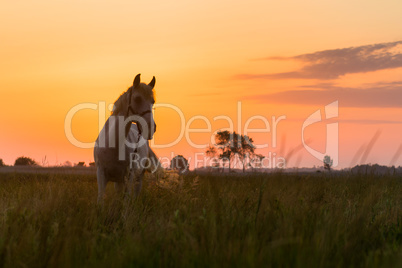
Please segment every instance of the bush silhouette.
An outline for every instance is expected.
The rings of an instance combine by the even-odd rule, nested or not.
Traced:
[[[25,156],[21,157],[20,157],[15,160],[14,166],[37,166],[37,163],[32,159],[28,157],[23,157]]]
[[[188,160],[184,157],[181,155],[177,155],[179,156],[175,156],[171,161],[171,169],[174,169],[179,171],[179,173],[184,173],[187,171],[189,167]]]

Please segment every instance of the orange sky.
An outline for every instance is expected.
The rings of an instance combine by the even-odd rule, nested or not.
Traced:
[[[389,164],[402,140],[402,105],[397,102],[402,90],[402,44],[393,42],[401,41],[402,3],[395,1],[224,1],[15,1],[0,4],[0,90],[1,94],[0,139],[0,157],[8,164],[13,164],[16,158],[23,155],[32,157],[40,164],[45,156],[50,165],[82,161],[93,162],[92,150],[77,148],[67,140],[64,127],[65,118],[71,108],[81,103],[113,103],[120,94],[130,86],[135,75],[140,72],[142,80],[148,82],[156,75],[157,104],[173,104],[182,111],[187,123],[193,116],[204,116],[211,121],[211,132],[228,125],[222,120],[213,121],[213,117],[225,115],[233,119],[236,131],[238,124],[237,114],[238,100],[242,107],[242,130],[248,118],[255,115],[263,116],[272,124],[272,116],[287,116],[277,127],[278,148],[272,148],[273,133],[250,133],[258,145],[268,142],[269,147],[258,152],[266,155],[270,152],[286,155],[291,149],[300,145],[302,124],[309,115],[333,101],[339,100],[339,130],[339,168],[359,164],[352,161],[358,152],[380,130],[380,135],[365,162],[372,163]],[[156,110],[155,118],[158,128],[154,144],[166,144],[176,139],[180,132],[179,116],[173,110],[161,107]],[[81,142],[92,142],[97,138],[99,110],[81,110],[72,119],[72,132]],[[326,121],[305,129],[305,136],[311,147],[321,151],[325,149]],[[184,137],[177,145],[162,149],[155,149],[159,156],[182,155],[193,158],[195,153],[205,150],[193,148]],[[307,166],[320,165],[322,161],[316,159],[303,149],[289,157],[288,166]],[[211,133],[188,134],[192,142],[199,144],[209,143]],[[191,128],[204,128],[206,124],[198,120],[191,124]],[[250,128],[262,128],[261,120],[250,123]],[[393,164],[402,165],[402,156]],[[300,98],[297,91],[305,90]],[[373,51],[368,45],[377,45]]]

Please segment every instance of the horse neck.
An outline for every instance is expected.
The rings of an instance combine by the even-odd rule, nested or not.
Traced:
[[[124,131],[124,137],[127,138],[129,131],[130,133],[131,122],[124,123],[126,122],[127,116],[123,115],[113,115],[109,117],[108,122],[108,132],[110,137],[110,135],[114,136],[114,139],[116,143],[118,142],[120,133],[119,132],[121,128],[120,126],[121,124],[125,124]]]
[[[128,104],[126,105],[120,109],[119,110],[116,114],[112,114],[112,116],[114,116],[115,120],[114,118],[115,123],[115,127],[118,127],[118,123],[117,122],[121,123],[121,121],[125,121],[129,116],[129,106]],[[125,127],[125,136],[126,138],[128,134],[130,129],[131,123],[127,123]]]
[[[113,112],[112,115],[113,116],[120,117],[118,116],[123,116],[125,121],[126,117],[127,119],[128,113],[128,105],[124,105],[124,106],[118,109],[118,110]]]
[[[112,141],[116,147],[118,147],[120,140],[120,129],[121,129],[120,125],[123,124],[126,119],[126,116],[118,114],[112,114],[107,120],[104,127],[103,131],[103,139],[105,139],[106,145],[108,148],[111,143]],[[127,138],[129,131],[130,131],[131,123],[127,123],[124,129],[124,137]]]

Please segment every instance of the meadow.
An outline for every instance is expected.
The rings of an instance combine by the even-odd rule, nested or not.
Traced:
[[[115,195],[112,184],[108,185],[107,196],[102,207],[96,204],[97,191],[96,176],[91,173],[34,173],[2,172],[0,176],[0,267],[402,267],[402,180],[401,176],[353,175],[349,173],[337,174],[250,174],[245,176],[229,175],[201,175],[191,174],[171,180],[146,179],[140,196],[136,199]]]

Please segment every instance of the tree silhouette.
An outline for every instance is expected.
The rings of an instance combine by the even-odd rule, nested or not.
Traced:
[[[2,159],[0,159],[0,167],[6,166],[5,165]]]
[[[32,159],[31,158],[22,156],[22,157],[17,158],[15,161],[14,166],[37,166],[38,164]]]
[[[251,157],[254,153],[255,147],[251,138],[246,135],[244,136],[235,132],[223,131],[219,131],[215,137],[217,146],[221,153],[219,157],[224,163],[228,161],[229,173],[231,168],[231,163],[236,156],[240,159],[243,168],[243,172],[244,172],[248,162],[249,162]]]
[[[216,147],[212,146],[209,146],[207,150],[206,151],[206,155],[211,158],[212,158],[212,167],[217,168],[219,168],[220,164],[218,160],[217,159],[217,151]]]
[[[207,150],[206,151],[207,156],[211,157],[215,157],[217,153],[216,147],[213,146],[209,146]]]
[[[177,171],[182,174],[188,171],[189,167],[188,160],[184,157],[181,155],[176,155],[171,161],[171,169],[179,170]]]
[[[237,139],[237,135],[235,132],[231,133],[230,132],[226,130],[227,131],[223,131],[217,132],[217,133],[215,137],[216,141],[216,144],[221,152],[222,153],[218,156],[223,162],[223,164],[228,163],[229,171],[230,173],[231,166],[231,162],[237,152],[238,146],[235,140],[235,136]]]
[[[255,147],[253,144],[253,140],[246,135],[245,136],[241,135],[240,134],[240,139],[241,143],[239,149],[237,150],[237,154],[238,154],[241,161],[242,161],[243,171],[244,173],[245,171],[246,165],[249,164],[252,155],[253,156],[254,155]]]
[[[331,168],[333,164],[333,160],[329,157],[331,156],[326,155],[323,160],[324,168],[324,169],[328,169],[326,170],[331,171]]]

